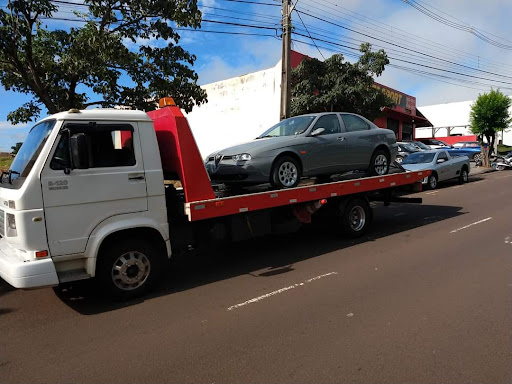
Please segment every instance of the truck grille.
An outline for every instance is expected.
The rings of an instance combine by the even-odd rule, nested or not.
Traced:
[[[4,211],[0,209],[0,237],[4,237],[5,235],[5,215]]]

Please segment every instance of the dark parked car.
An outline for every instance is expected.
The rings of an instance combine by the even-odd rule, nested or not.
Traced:
[[[400,164],[409,154],[421,151],[418,147],[409,142],[397,142],[398,146],[398,153],[395,159],[396,162]]]
[[[444,142],[436,139],[430,138],[421,138],[416,140],[419,141],[427,145],[432,149],[450,148],[452,146]]]
[[[427,145],[419,141],[403,141],[409,143],[413,145],[419,149],[422,150],[430,150],[431,148]]]
[[[397,146],[394,131],[380,128],[365,118],[358,115],[346,113],[316,113],[289,118],[280,122],[269,129],[253,141],[216,152],[207,157],[205,165],[212,181],[228,184],[252,185],[270,182],[276,188],[288,188],[297,186],[301,178],[310,176],[325,177],[350,171],[363,170],[372,175],[385,175],[397,153]]]

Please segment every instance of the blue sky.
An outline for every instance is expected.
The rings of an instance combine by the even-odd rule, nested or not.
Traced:
[[[308,30],[315,38],[326,40],[332,43],[355,47],[362,41],[370,41],[376,49],[382,47],[393,57],[392,64],[403,67],[413,68],[417,73],[389,66],[377,81],[416,97],[418,106],[473,99],[490,88],[490,84],[512,88],[512,50],[497,47],[481,40],[470,33],[452,28],[433,20],[401,0],[298,0],[297,7]],[[278,38],[193,32],[182,32],[181,46],[198,56],[194,67],[199,75],[200,85],[271,67],[277,63],[281,54],[281,44]],[[453,22],[474,27],[499,44],[512,46],[512,28],[509,17],[512,13],[512,2],[503,0],[455,0],[447,2],[440,0],[415,0],[418,4]],[[227,0],[200,0],[204,19],[279,28],[280,6],[240,3]],[[7,114],[31,98],[1,88],[0,96],[0,151],[6,151],[18,141],[22,141],[31,125],[13,126],[7,122]],[[307,43],[294,42],[293,49],[317,58],[328,57],[339,49],[349,53],[354,51],[316,40],[319,50],[308,37],[297,36],[293,38]],[[231,31],[246,33],[275,34],[275,30],[230,26],[203,22],[202,30]],[[67,28],[78,23],[62,21],[47,21],[48,28]],[[292,21],[298,33],[307,34],[297,14],[293,12]],[[72,18],[71,7],[62,6],[57,17]],[[261,3],[280,4],[277,0],[253,0]],[[6,6],[7,0],[0,0],[0,6]],[[505,93],[512,94],[512,90],[503,89]],[[149,44],[161,44],[157,40]],[[481,77],[479,79],[461,74]]]

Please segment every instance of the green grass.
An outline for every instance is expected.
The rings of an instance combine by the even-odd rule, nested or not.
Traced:
[[[8,169],[11,164],[13,159],[9,157],[2,157],[4,158],[0,158],[0,171],[4,171],[8,170]]]
[[[512,146],[505,145],[501,144],[498,144],[498,154],[506,154],[511,151],[512,151]]]

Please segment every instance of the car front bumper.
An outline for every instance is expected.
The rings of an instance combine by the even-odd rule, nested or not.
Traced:
[[[22,257],[14,248],[10,247],[5,238],[0,238],[0,277],[15,288],[35,288],[49,286],[55,286],[59,284],[58,278],[52,258],[47,258],[39,260],[28,260]]]
[[[213,161],[206,163],[206,169],[212,181],[227,183],[252,184],[266,183],[269,182],[270,176],[270,171],[272,164],[272,158],[264,158],[260,159],[252,159],[248,161],[238,163],[233,160],[227,160],[221,161],[216,167]]]

